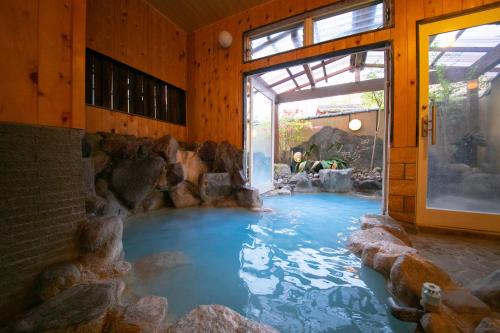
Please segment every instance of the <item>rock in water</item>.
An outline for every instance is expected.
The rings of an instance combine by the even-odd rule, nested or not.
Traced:
[[[323,190],[327,192],[342,193],[350,192],[352,189],[352,182],[351,178],[352,174],[352,169],[342,169],[338,170],[328,169],[323,169],[319,171],[320,185]]]
[[[392,243],[396,245],[404,246],[405,244],[399,239],[395,237],[390,233],[383,229],[379,228],[371,228],[373,229],[361,230],[356,230],[349,236],[347,244],[348,248],[357,255],[361,255],[364,248],[380,242],[385,242]]]
[[[199,183],[201,175],[207,172],[208,168],[206,164],[202,161],[196,153],[192,151],[178,151],[177,156],[178,163],[180,163],[183,169],[184,179],[188,181],[197,187]]]
[[[200,305],[171,326],[167,328],[167,333],[254,333],[278,333],[278,331],[269,326],[261,324],[251,321],[232,310],[222,305]]]
[[[185,181],[175,186],[169,190],[169,195],[172,202],[176,208],[182,208],[196,206],[200,205],[200,199],[194,194],[195,190],[191,184]]]
[[[109,333],[156,333],[160,331],[161,325],[167,311],[167,298],[156,296],[147,296],[141,298],[135,303],[126,307],[122,315],[113,322],[109,331]]]
[[[382,274],[386,277],[389,277],[391,269],[394,263],[398,257],[402,255],[416,253],[417,251],[413,248],[406,246],[398,245],[391,242],[382,241],[380,242],[370,244],[363,249],[362,256],[362,260],[364,264],[374,269]]]
[[[177,251],[165,251],[142,257],[135,261],[132,265],[134,274],[138,276],[143,279],[147,279],[155,276],[164,271],[175,267],[189,264],[189,259],[184,253]]]
[[[474,295],[490,306],[493,311],[500,312],[500,269],[499,269],[484,277],[474,281],[467,287],[471,292]]]
[[[399,239],[408,246],[412,246],[412,244],[407,233],[404,229],[399,223],[388,216],[376,215],[366,215],[360,218],[361,225],[361,229],[365,230],[373,228],[380,228],[385,230],[390,233],[394,236]]]
[[[246,186],[243,186],[237,194],[238,204],[243,207],[252,209],[253,208],[261,208],[263,203],[262,199],[259,194],[258,190],[254,188]]]
[[[155,145],[153,147],[153,152],[160,154],[164,158],[167,163],[176,163],[177,159],[177,154],[179,147],[178,141],[170,135],[165,135],[156,141]]]
[[[135,208],[155,186],[165,165],[164,160],[158,157],[138,160],[125,160],[120,162],[113,171],[111,179],[111,186],[115,193],[131,208]]]
[[[104,264],[118,260],[123,250],[122,240],[123,226],[122,220],[118,217],[99,217],[101,218],[90,219],[82,228],[80,240],[81,247],[84,252],[84,257],[89,260],[102,262]]]
[[[40,299],[44,301],[56,295],[62,291],[69,288],[74,285],[78,283],[81,277],[81,273],[77,266],[74,263],[68,262],[48,267],[44,270],[40,277]]]
[[[459,288],[451,279],[448,274],[429,261],[416,254],[403,255],[398,258],[392,267],[390,274],[390,279],[389,288],[393,295],[408,306],[419,307],[419,302],[421,294],[421,289],[424,282],[429,282],[439,285],[443,291],[446,291]]]
[[[307,193],[314,192],[317,190],[313,188],[311,180],[305,172],[301,172],[294,175],[290,178],[290,184],[295,185],[294,191],[298,192],[302,192]]]
[[[65,290],[30,311],[20,320],[14,326],[14,332],[75,332],[98,333],[102,332],[105,323],[107,311],[114,305],[118,303],[124,287],[122,282],[114,281],[112,282],[89,284],[81,284]]]
[[[229,173],[225,172],[226,173],[206,173],[202,175],[200,182],[200,195],[201,199],[205,202],[210,203],[221,200],[231,195],[232,188],[231,179]]]
[[[277,163],[278,164],[274,164],[274,175],[275,179],[277,179],[285,177],[290,177],[291,175],[291,170],[289,165]]]
[[[488,318],[484,318],[476,328],[474,332],[475,333],[500,333],[500,319],[496,319],[491,317],[486,317]]]

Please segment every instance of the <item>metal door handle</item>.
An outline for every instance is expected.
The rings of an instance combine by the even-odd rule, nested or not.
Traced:
[[[434,145],[436,144],[436,134],[437,130],[436,121],[436,115],[438,111],[437,107],[433,104],[432,107],[432,124],[430,130],[432,131],[431,136],[431,144]]]
[[[431,144],[434,145],[436,144],[436,128],[437,130],[436,121],[436,115],[438,110],[436,106],[432,104],[431,110],[432,114],[431,116],[431,120],[430,121],[428,115],[424,116],[422,119],[422,137],[428,137],[428,132],[431,132]],[[422,108],[425,109],[427,108],[427,105],[423,105]]]

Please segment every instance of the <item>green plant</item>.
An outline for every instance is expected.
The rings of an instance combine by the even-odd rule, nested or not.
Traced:
[[[310,171],[314,171],[316,172],[322,169],[344,169],[349,167],[349,162],[341,155],[346,155],[343,149],[343,144],[337,142],[332,144],[328,147],[326,151],[329,152],[334,148],[334,155],[331,155],[331,157],[326,159],[312,160],[310,158],[314,152],[317,152],[319,156],[319,149],[317,145],[313,144],[308,148],[304,154],[304,160],[299,164],[297,168],[297,172]]]

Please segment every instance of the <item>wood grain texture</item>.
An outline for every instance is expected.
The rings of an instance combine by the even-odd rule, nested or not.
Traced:
[[[123,113],[87,105],[86,108],[86,131],[91,133],[98,132],[109,132],[113,133],[134,135],[138,137],[147,137],[158,138],[166,134],[170,134],[180,141],[187,142],[187,131],[186,127],[169,123]]]
[[[0,21],[3,25],[0,31],[0,46],[3,51],[0,57],[2,79],[0,85],[0,121],[7,122],[64,127],[84,128],[84,102],[82,81],[83,75],[84,44],[85,14],[84,1],[76,0],[57,1],[53,0],[41,1],[37,0],[23,1],[8,0],[0,2]]]
[[[187,89],[187,33],[173,23],[144,0],[130,0],[126,1],[118,0],[87,0],[87,21],[86,46],[92,49],[185,90]]]

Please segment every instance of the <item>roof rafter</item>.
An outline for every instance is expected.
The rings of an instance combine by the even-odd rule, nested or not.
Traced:
[[[308,79],[311,86],[314,87],[316,83],[310,67],[309,64],[304,64],[303,67]]]

